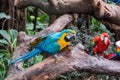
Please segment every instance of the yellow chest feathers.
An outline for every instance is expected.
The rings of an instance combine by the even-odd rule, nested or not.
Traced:
[[[66,42],[65,39],[64,39],[67,34],[65,33],[64,33],[61,38],[57,41],[60,46],[60,50],[67,46],[68,45],[72,43],[70,42]]]

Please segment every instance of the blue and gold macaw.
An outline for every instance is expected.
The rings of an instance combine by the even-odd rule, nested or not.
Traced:
[[[109,1],[120,4],[120,0],[109,0]]]
[[[42,39],[39,39],[43,41],[39,42],[39,44],[34,47],[35,49],[30,52],[29,52],[26,54],[11,61],[9,64],[14,64],[12,63],[23,61],[29,59],[38,54],[42,52],[48,53],[54,55],[59,51],[66,47],[66,46],[70,45],[75,38],[76,32],[74,30],[68,29],[66,29],[60,32],[50,34],[46,36],[40,38]]]

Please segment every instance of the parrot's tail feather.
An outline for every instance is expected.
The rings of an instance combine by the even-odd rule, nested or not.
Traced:
[[[94,54],[93,49],[91,52],[90,50],[90,55],[93,56]]]
[[[115,60],[117,58],[117,54],[115,53],[110,53],[104,56],[106,59],[112,60]]]
[[[36,49],[32,50],[31,52],[29,52],[26,54],[15,59],[10,62],[9,64],[14,64],[12,63],[23,61],[31,58],[41,52],[40,50]]]

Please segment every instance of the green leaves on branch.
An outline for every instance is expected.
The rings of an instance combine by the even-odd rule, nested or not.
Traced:
[[[14,51],[13,50],[17,47],[16,46],[17,41],[16,43],[17,39],[18,32],[15,30],[12,29],[7,31],[5,30],[0,30],[0,34],[3,38],[4,39],[0,39],[0,45],[4,48],[9,52],[10,50],[10,53]]]

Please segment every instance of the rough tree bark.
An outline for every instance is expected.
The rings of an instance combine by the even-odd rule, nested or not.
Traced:
[[[106,22],[103,22],[103,23],[107,28],[109,31],[115,34],[114,37],[115,37],[115,41],[116,41],[120,40],[120,26]]]
[[[38,7],[39,8],[46,12],[46,13],[51,14],[58,14],[73,13],[80,13],[87,14],[91,15],[100,20],[102,20],[112,23],[119,25],[120,25],[120,7],[116,5],[110,4],[105,3],[103,0],[48,0],[49,3],[47,3],[42,0],[21,0],[19,3],[18,7],[21,8],[26,7],[31,5],[32,6]]]

